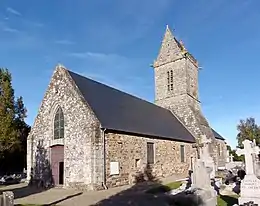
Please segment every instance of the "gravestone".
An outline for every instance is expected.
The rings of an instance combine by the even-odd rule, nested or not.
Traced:
[[[5,193],[4,191],[1,197],[2,198],[1,202],[1,206],[14,206],[14,193],[11,191],[6,191]]]
[[[213,141],[205,136],[207,135],[202,135],[201,138],[201,143],[203,146],[201,149],[201,160],[205,163],[205,167],[207,168],[210,173],[210,177],[211,179],[215,178],[216,167],[213,159],[210,155],[209,150],[209,144]]]
[[[197,160],[194,165],[193,181],[193,185],[198,188],[209,189],[211,188],[211,183],[209,174],[207,170],[203,161],[201,160]]]
[[[199,160],[196,161],[194,165],[194,172],[193,177],[192,188],[200,189],[196,191],[196,195],[198,195],[202,200],[205,206],[216,206],[217,204],[217,194],[213,187],[211,185],[210,175],[205,165],[204,161],[203,161],[199,159]]]
[[[255,203],[260,205],[260,181],[256,176],[254,172],[255,172],[254,164],[253,159],[254,154],[258,154],[259,152],[259,147],[255,146],[251,141],[247,139],[243,141],[244,149],[238,149],[237,152],[238,155],[245,155],[245,162],[246,174],[244,178],[241,182],[241,191],[239,199],[239,204],[243,204],[253,200]]]

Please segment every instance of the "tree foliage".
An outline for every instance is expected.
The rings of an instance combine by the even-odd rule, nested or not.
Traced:
[[[14,94],[14,90],[12,86],[12,78],[11,74],[8,69],[4,69],[0,68],[0,159],[4,159],[6,156],[10,156],[10,154],[18,151],[21,152],[26,150],[26,139],[29,132],[30,128],[25,122],[26,115],[27,111],[24,105],[22,96],[15,98]]]
[[[239,133],[238,133],[237,137],[238,145],[239,148],[243,148],[243,146],[242,142],[246,139],[248,139],[252,141],[255,139],[256,140],[256,144],[259,145],[260,143],[260,128],[256,123],[254,118],[250,117],[245,120],[240,120],[239,124],[237,125],[237,129]]]
[[[233,149],[232,151],[232,148],[228,145],[227,144],[227,148],[229,152],[230,153],[228,154],[233,156],[233,161],[244,161],[244,156],[243,155],[239,156],[236,154],[236,150]]]

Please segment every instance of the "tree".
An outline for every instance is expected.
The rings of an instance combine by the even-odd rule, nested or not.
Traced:
[[[238,146],[239,148],[243,148],[243,146],[242,142],[246,139],[248,139],[252,141],[255,139],[256,140],[256,144],[259,145],[260,141],[260,128],[256,123],[254,118],[250,117],[245,120],[240,120],[239,124],[237,125],[237,129],[239,132],[237,136]]]
[[[0,155],[1,165],[5,164],[12,155],[19,156],[19,153],[25,155],[26,153],[26,141],[30,128],[25,121],[27,111],[24,105],[22,96],[15,99],[14,90],[12,86],[12,78],[11,74],[8,69],[4,69],[0,68]]]
[[[12,151],[18,144],[19,143],[16,129],[14,125],[15,112],[14,97],[14,91],[11,84],[11,75],[8,71],[7,69],[0,69],[0,157],[3,156],[6,151]]]

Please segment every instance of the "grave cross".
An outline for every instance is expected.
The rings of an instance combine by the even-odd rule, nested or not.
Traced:
[[[245,155],[245,159],[246,173],[249,174],[254,174],[254,170],[253,157],[252,155],[254,154],[258,154],[260,150],[259,147],[255,146],[250,140],[247,139],[243,141],[244,149],[237,149],[236,153],[238,154],[236,155]]]
[[[202,154],[204,157],[208,157],[209,155],[209,144],[213,141],[205,136],[207,135],[201,135],[201,142],[203,145],[202,150]]]
[[[198,143],[194,143],[192,146],[192,148],[195,148],[196,150],[197,155],[197,159],[200,159],[200,149],[202,146],[202,145]]]
[[[230,156],[230,162],[233,162],[233,159],[234,157],[232,153]]]

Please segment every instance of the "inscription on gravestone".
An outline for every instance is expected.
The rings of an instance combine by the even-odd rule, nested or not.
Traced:
[[[246,179],[243,183],[241,187],[243,189],[251,189],[256,190],[260,189],[260,185],[258,185],[259,183],[260,182],[254,179],[253,179],[249,180],[251,179]]]

